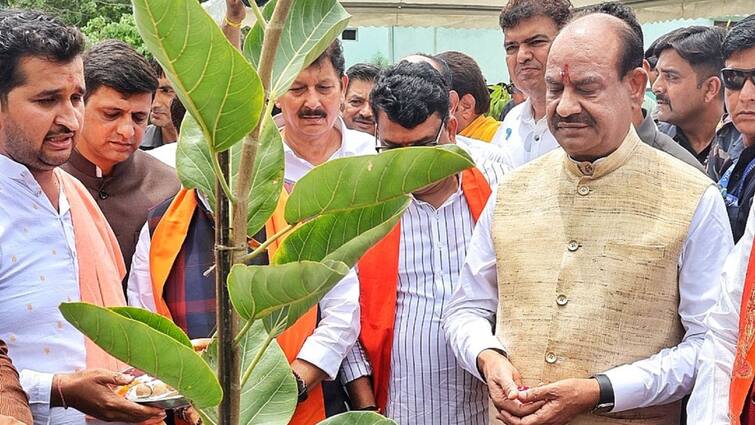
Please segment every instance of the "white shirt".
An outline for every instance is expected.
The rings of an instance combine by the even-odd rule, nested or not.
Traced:
[[[50,399],[52,378],[55,373],[70,373],[87,368],[84,336],[64,319],[58,308],[62,302],[80,301],[79,278],[73,224],[69,204],[61,187],[59,195],[59,212],[55,209],[27,168],[0,154],[0,338],[7,342],[9,353],[20,374],[21,384],[28,396],[35,424],[83,424],[85,420],[83,414],[74,409],[50,408]]]
[[[515,107],[507,114],[491,143],[500,147],[510,159],[510,165],[513,170],[559,147],[558,143],[550,131],[545,117],[535,121],[531,101],[528,99]]]
[[[488,425],[488,398],[486,385],[461,368],[445,338],[442,327],[441,319],[454,291],[472,234],[474,223],[468,204],[460,186],[438,209],[414,197],[401,219],[396,308],[386,415],[401,425],[433,425],[437,424]],[[457,136],[457,144],[468,150],[491,184],[495,185],[507,169],[498,153],[498,149],[486,143]],[[345,360],[342,369],[345,383],[372,372],[360,344],[356,344]]]
[[[348,351],[357,339],[360,327],[359,316],[359,288],[355,271],[351,270],[348,275],[331,289],[319,302],[321,318],[313,334],[307,338],[297,357],[313,364],[327,373],[330,379],[335,379],[342,361]],[[146,223],[141,231],[133,259],[129,279],[127,292],[128,304],[156,311],[149,269],[149,258],[150,236]],[[363,154],[375,154],[374,141],[370,135],[347,129],[340,119],[336,125],[342,135],[341,147],[332,155],[330,159]],[[294,183],[315,166],[297,156],[284,142],[285,162],[285,177],[287,182]]]
[[[145,151],[147,154],[151,155],[167,165],[168,165],[174,168],[176,167],[176,155],[178,143],[175,142],[162,145],[156,148]]]
[[[615,412],[671,402],[679,399],[692,390],[695,374],[695,365],[707,328],[703,320],[706,314],[714,306],[720,291],[715,282],[725,259],[733,245],[728,217],[721,196],[716,187],[711,186],[704,193],[692,218],[687,238],[679,258],[679,274],[680,302],[678,312],[686,332],[681,343],[673,348],[663,350],[652,357],[605,371],[613,386],[615,397]],[[451,347],[465,369],[481,379],[476,363],[478,354],[487,348],[507,350],[493,334],[492,329],[498,303],[496,256],[492,240],[491,218],[497,196],[493,193],[474,231],[466,261],[461,272],[460,282],[444,318],[444,327]]]
[[[689,424],[729,425],[728,412],[730,386],[738,336],[741,304],[744,284],[755,234],[755,210],[751,208],[744,234],[727,258],[718,281],[721,286],[721,294],[717,304],[704,321],[709,329],[698,360],[698,372],[696,382],[687,409]]]

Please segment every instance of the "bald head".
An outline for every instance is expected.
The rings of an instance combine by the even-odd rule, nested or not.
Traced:
[[[642,47],[638,42],[639,59],[636,64],[625,61],[627,46],[631,46],[637,38],[636,33],[621,19],[602,13],[595,13],[576,19],[563,28],[553,41],[549,52],[545,75],[546,89],[546,113],[551,131],[564,149],[573,157],[582,160],[592,160],[608,155],[620,146],[630,128],[632,117],[641,104],[647,77],[641,67],[643,54]]]

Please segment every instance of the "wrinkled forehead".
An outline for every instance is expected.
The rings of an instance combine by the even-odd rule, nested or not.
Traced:
[[[606,78],[616,73],[616,63],[617,59],[615,53],[604,43],[602,49],[596,40],[591,40],[583,43],[579,38],[564,37],[563,39],[559,36],[551,46],[547,60],[545,76],[547,80],[556,80],[561,81],[565,76],[572,80],[589,77],[598,77]]]

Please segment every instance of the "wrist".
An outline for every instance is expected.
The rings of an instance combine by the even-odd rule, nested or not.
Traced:
[[[66,374],[55,374],[52,378],[51,384],[50,397],[50,407],[62,407],[67,409],[69,405],[66,400],[64,387],[66,383]]]
[[[493,364],[500,361],[502,359],[508,363],[508,359],[505,353],[497,349],[488,348],[482,351],[478,354],[477,359],[477,367],[480,374],[483,380],[487,381],[487,372],[489,367]]]
[[[597,398],[591,399],[592,405],[591,411],[595,414],[602,414],[610,412],[614,408],[615,402],[613,387],[610,380],[606,375],[598,374],[590,378],[592,390],[593,397],[595,393],[595,388],[597,385]]]

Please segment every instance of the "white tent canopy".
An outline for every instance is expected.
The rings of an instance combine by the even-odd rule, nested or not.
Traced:
[[[451,1],[437,0],[341,0],[341,4],[353,15],[349,25],[355,27],[374,26],[435,27],[468,28],[497,28],[499,12],[506,3],[506,0],[455,0]],[[749,15],[755,12],[755,1],[751,0],[625,0],[624,2],[633,8],[642,22],[646,23],[678,19],[709,18],[727,16]],[[577,8],[599,3],[593,0],[572,0],[572,4]]]

